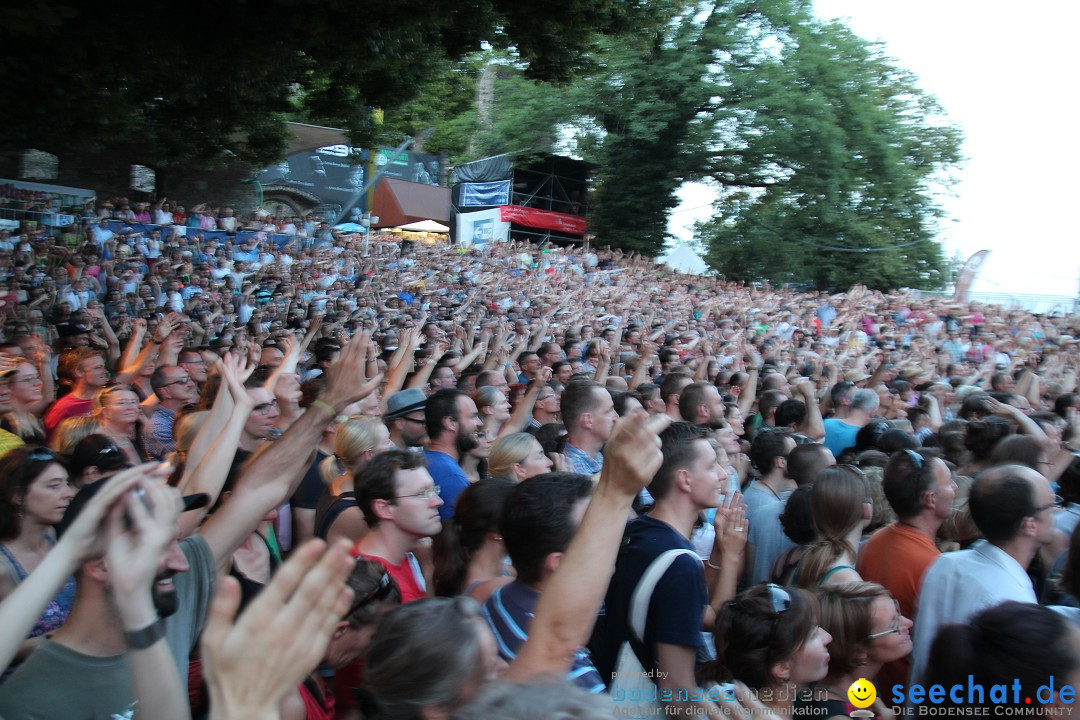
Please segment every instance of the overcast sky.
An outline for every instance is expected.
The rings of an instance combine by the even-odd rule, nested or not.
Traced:
[[[851,28],[864,39],[884,41],[886,53],[919,77],[921,87],[938,98],[950,119],[963,129],[965,164],[956,172],[960,182],[943,202],[950,219],[941,238],[947,254],[967,256],[983,248],[991,251],[973,291],[1077,296],[1080,285],[1080,244],[1074,220],[1080,163],[1080,147],[1076,118],[1076,78],[1078,65],[1073,48],[1075,30],[1080,24],[1080,4],[1065,0],[1030,0],[1020,5],[993,0],[907,0],[904,4],[879,0],[816,0],[817,13],[824,18],[846,18]],[[711,194],[705,189],[688,187],[682,192],[685,202],[672,214],[670,232],[685,238],[693,220],[709,217]]]

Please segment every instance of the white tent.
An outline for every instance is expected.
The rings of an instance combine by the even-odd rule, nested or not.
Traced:
[[[449,233],[449,227],[431,220],[425,220],[400,226],[394,229],[410,232],[422,232],[445,233]]]
[[[699,275],[704,274],[708,271],[708,267],[704,260],[692,249],[686,243],[680,243],[667,255],[657,259],[657,264],[664,264],[674,270],[685,273]]]

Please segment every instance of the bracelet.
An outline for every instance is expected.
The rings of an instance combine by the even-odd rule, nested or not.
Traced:
[[[124,632],[124,638],[126,643],[129,648],[138,650],[148,648],[164,637],[165,633],[165,619],[160,617],[149,625],[138,630]]]
[[[718,571],[722,570],[722,568],[710,562],[709,560],[705,560],[705,563],[708,567]]]
[[[329,404],[320,399],[315,399],[317,400],[312,401],[311,406],[325,411],[333,417],[338,415],[338,412]]]

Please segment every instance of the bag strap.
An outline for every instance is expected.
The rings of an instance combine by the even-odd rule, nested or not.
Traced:
[[[686,549],[674,549],[665,552],[658,556],[646,569],[632,595],[630,606],[629,626],[633,638],[639,643],[644,643],[643,638],[647,614],[652,595],[659,581],[679,555],[692,555],[696,557],[693,551]]]

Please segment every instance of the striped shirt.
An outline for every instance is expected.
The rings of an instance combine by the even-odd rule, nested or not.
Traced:
[[[534,610],[540,596],[539,592],[518,581],[515,581],[496,590],[483,605],[481,612],[495,636],[500,656],[507,662],[511,662],[528,637],[527,630],[534,616]],[[592,693],[605,692],[605,686],[586,648],[578,648],[571,670],[567,676],[568,681]]]

